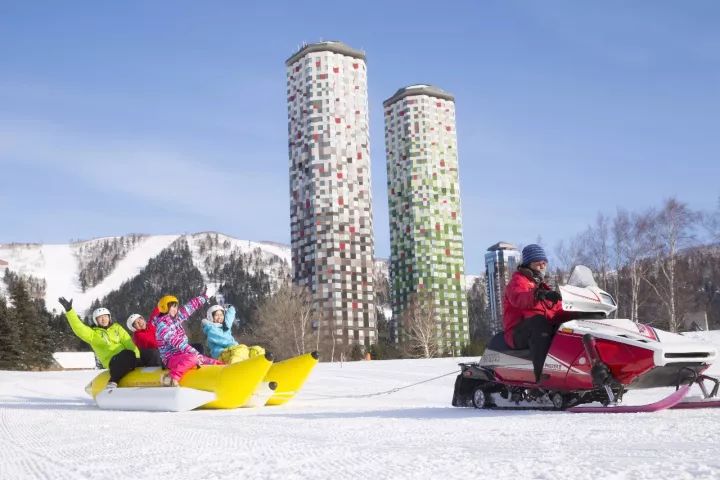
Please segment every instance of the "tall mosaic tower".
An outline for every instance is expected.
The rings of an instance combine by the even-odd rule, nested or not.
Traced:
[[[366,66],[364,53],[339,42],[322,42],[304,46],[287,60],[288,135],[291,208],[291,245],[294,283],[309,287],[319,313],[320,336],[341,345],[372,345],[377,337],[373,279],[374,246],[373,237]]]
[[[411,295],[421,291],[429,293],[435,304],[436,326],[440,349],[445,353],[459,353],[460,348],[469,341],[467,302],[465,288],[463,249],[454,97],[441,89],[428,85],[413,85],[401,89],[384,102],[391,249],[390,280],[393,315],[398,337],[402,340],[404,333],[401,317]]]

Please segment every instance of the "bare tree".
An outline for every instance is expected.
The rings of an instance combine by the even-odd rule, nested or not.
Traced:
[[[556,279],[558,283],[565,283],[569,274],[576,265],[583,263],[585,257],[583,252],[584,244],[584,235],[576,235],[567,245],[562,240],[556,245],[554,254],[557,260],[556,271]]]
[[[617,273],[616,289],[615,294],[617,300],[621,295],[629,297],[629,306],[628,311],[630,319],[637,322],[639,317],[639,308],[643,301],[641,297],[641,285],[647,274],[650,265],[648,260],[652,258],[654,251],[653,231],[656,214],[653,209],[639,214],[630,214],[624,210],[619,210],[613,222],[612,230],[613,240],[613,248]],[[626,276],[629,288],[626,293],[620,291],[620,276]]]
[[[390,290],[387,267],[384,263],[378,261],[374,263],[373,272],[373,286],[375,294],[375,301],[377,305],[383,305],[390,302]]]
[[[490,338],[494,332],[495,328],[501,329],[503,325],[495,326],[488,307],[488,301],[487,282],[484,275],[475,279],[471,288],[467,291],[468,311],[470,335],[472,340]]]
[[[271,296],[261,304],[257,312],[258,319],[255,334],[277,357],[284,358],[304,354],[313,342],[313,331],[312,320],[314,312],[311,295],[306,288],[291,284],[285,283]]]
[[[718,201],[718,205],[715,211],[711,212],[706,212],[702,217],[702,223],[709,235],[710,241],[716,243],[720,243],[720,198]]]
[[[598,215],[594,226],[589,226],[585,234],[584,242],[585,250],[585,254],[583,255],[586,259],[589,267],[597,274],[600,280],[600,286],[603,290],[607,290],[608,286],[608,276],[611,264],[610,229],[609,220],[601,213]]]
[[[431,358],[437,356],[440,352],[439,332],[443,330],[438,326],[435,309],[434,297],[430,292],[421,291],[411,295],[411,296],[401,316],[401,337],[404,348],[409,355],[417,357]]]
[[[618,209],[617,214],[613,220],[612,229],[613,253],[613,262],[615,269],[616,278],[614,295],[617,302],[620,300],[620,281],[622,268],[627,262],[627,240],[631,233],[631,226],[630,217],[626,210]]]
[[[652,282],[648,276],[643,277],[657,295],[667,312],[669,330],[673,332],[677,331],[679,323],[678,318],[678,302],[677,263],[679,251],[693,242],[694,238],[693,232],[699,219],[699,214],[691,210],[687,205],[674,198],[667,199],[662,209],[656,216],[654,233],[657,275],[656,281]]]

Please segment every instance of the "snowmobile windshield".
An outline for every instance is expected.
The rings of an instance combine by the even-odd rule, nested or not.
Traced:
[[[597,287],[597,283],[595,281],[593,277],[592,271],[587,267],[583,265],[578,265],[574,267],[574,268],[567,283],[569,285],[583,288],[590,287]]]

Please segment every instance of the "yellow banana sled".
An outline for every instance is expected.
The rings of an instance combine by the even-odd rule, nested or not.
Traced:
[[[109,391],[104,390],[109,378],[109,371],[103,371],[86,386],[86,392],[93,397],[100,408],[126,410],[185,411],[197,408],[222,409],[268,405],[281,405],[294,398],[319,360],[316,351],[275,363],[271,354],[260,355],[238,363],[227,365],[209,365],[188,371],[181,379],[179,387],[161,387],[161,376],[167,371],[157,367],[136,368],[121,379],[117,388]]]

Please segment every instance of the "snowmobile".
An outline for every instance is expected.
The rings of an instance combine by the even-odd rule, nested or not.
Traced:
[[[581,265],[574,269],[566,285],[560,287],[563,314],[572,319],[558,325],[545,361],[540,382],[536,384],[530,350],[514,350],[507,345],[501,332],[493,336],[479,362],[461,363],[461,372],[456,379],[452,405],[460,407],[544,409],[565,410],[572,412],[632,412],[655,411],[668,408],[694,408],[720,405],[718,398],[719,380],[702,373],[717,359],[718,353],[714,346],[626,319],[610,318],[618,307],[612,296],[598,287],[589,268]],[[655,403],[639,406],[621,406],[623,395],[629,390],[655,387],[677,387],[675,392]],[[685,397],[692,385],[699,385],[703,397],[690,400]],[[597,402],[602,406],[580,406]]]

